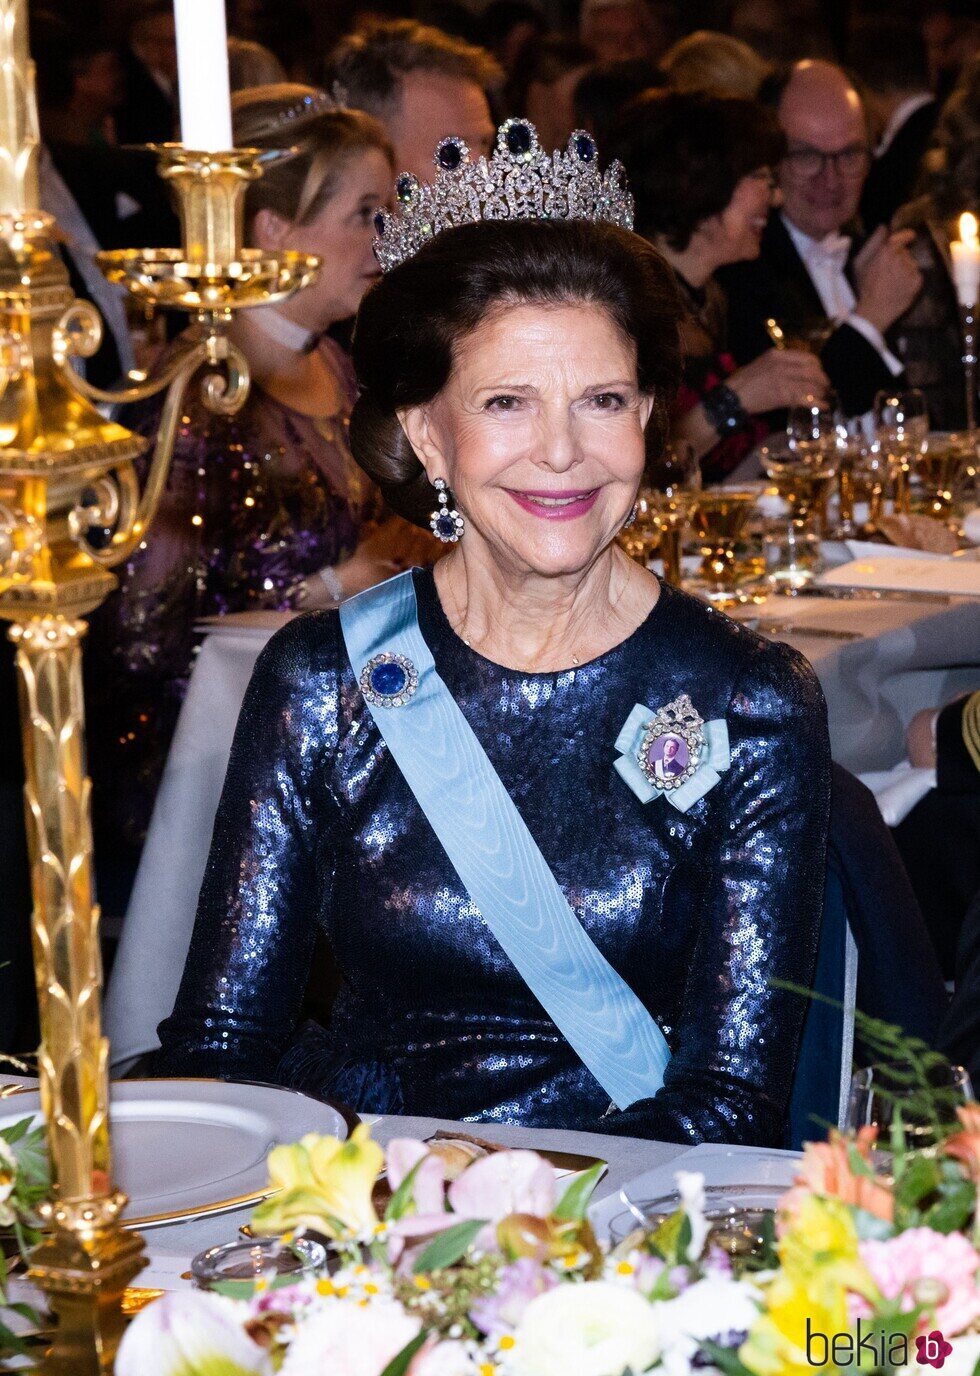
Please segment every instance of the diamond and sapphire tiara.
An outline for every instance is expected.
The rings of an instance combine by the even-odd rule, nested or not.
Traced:
[[[418,252],[429,240],[447,229],[484,220],[523,220],[540,219],[601,221],[632,229],[634,205],[621,163],[613,161],[603,175],[599,169],[597,145],[589,133],[574,131],[565,151],[543,152],[535,126],[525,119],[509,119],[499,128],[492,156],[472,161],[469,148],[461,138],[449,137],[439,144],[434,157],[436,180],[425,184],[408,172],[399,176],[394,187],[400,208],[394,213],[379,209],[375,217],[375,253],[383,272],[392,269]]]

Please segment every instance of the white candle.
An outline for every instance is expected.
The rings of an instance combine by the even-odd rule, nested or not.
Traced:
[[[959,219],[959,240],[951,243],[953,277],[959,303],[967,307],[976,305],[980,294],[980,241],[978,237],[978,220],[973,214],[966,212]]]
[[[227,32],[224,0],[174,0],[175,13],[182,143],[186,148],[208,152],[226,151],[233,147],[230,101]]]

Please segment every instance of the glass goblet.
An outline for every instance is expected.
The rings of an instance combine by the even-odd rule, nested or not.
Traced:
[[[631,521],[621,531],[618,538],[620,546],[630,557],[646,568],[659,547],[661,536],[660,531],[654,522],[653,511],[647,490],[642,488],[638,493]]]
[[[956,1109],[975,1101],[970,1075],[963,1066],[940,1065],[927,1073],[928,1090],[911,1088],[903,1078],[900,1082],[886,1065],[861,1068],[852,1075],[848,1104],[846,1127],[853,1132],[868,1126],[877,1128],[876,1157],[885,1165],[890,1157],[892,1132],[900,1126],[904,1146],[909,1150],[923,1150],[933,1147],[941,1133],[956,1124]]]
[[[915,475],[918,480],[917,500],[914,504],[917,510],[946,522],[953,515],[957,497],[962,485],[962,472],[968,465],[968,450],[964,436],[949,432],[934,432],[929,434],[915,463]]]
[[[676,587],[681,586],[681,539],[694,502],[701,488],[700,465],[691,446],[682,441],[670,445],[648,471],[648,485],[641,492],[649,506],[653,523],[660,533],[660,551],[663,562],[665,581]]]
[[[763,447],[760,456],[764,470],[781,498],[788,505],[789,517],[784,537],[784,553],[769,572],[769,581],[784,592],[793,593],[812,582],[822,568],[819,540],[828,496],[835,477],[840,457],[839,451],[821,448],[799,451],[788,446],[784,449]]]
[[[721,607],[737,604],[741,600],[736,590],[738,572],[734,547],[744,530],[757,499],[757,492],[751,489],[715,487],[696,494],[691,505],[691,524],[698,539],[702,560],[701,571],[702,591],[709,601]]]
[[[876,441],[889,456],[892,474],[894,507],[897,512],[906,513],[910,510],[910,476],[916,460],[924,449],[928,438],[929,422],[924,394],[916,388],[908,391],[894,392],[881,391],[876,396],[874,406],[874,424]]]

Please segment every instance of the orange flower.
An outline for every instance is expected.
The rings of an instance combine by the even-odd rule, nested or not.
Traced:
[[[894,1202],[891,1192],[877,1179],[857,1173],[851,1165],[849,1147],[868,1163],[878,1130],[874,1127],[862,1127],[854,1140],[845,1139],[835,1130],[831,1131],[829,1141],[822,1143],[806,1143],[800,1173],[796,1176],[795,1186],[783,1198],[780,1212],[794,1215],[802,1198],[809,1194],[838,1199],[848,1205],[862,1209],[886,1221],[893,1221]]]
[[[957,1114],[963,1129],[948,1138],[943,1147],[944,1153],[961,1161],[965,1167],[968,1177],[980,1187],[980,1104],[973,1103],[957,1108]]]

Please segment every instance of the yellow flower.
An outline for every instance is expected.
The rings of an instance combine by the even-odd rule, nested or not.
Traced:
[[[815,1196],[805,1196],[780,1239],[778,1251],[783,1270],[796,1282],[806,1285],[841,1285],[867,1296],[876,1294],[873,1282],[859,1255],[858,1238],[851,1209],[840,1200]]]
[[[277,1147],[270,1153],[268,1163],[271,1188],[276,1192],[256,1208],[251,1221],[255,1232],[267,1235],[307,1228],[331,1237],[373,1229],[379,1221],[371,1199],[373,1188],[384,1162],[383,1151],[370,1139],[368,1127],[360,1123],[346,1142],[330,1136],[307,1135],[297,1144]]]
[[[781,1272],[767,1288],[765,1311],[754,1324],[747,1339],[739,1350],[739,1356],[744,1365],[758,1376],[811,1376],[817,1360],[822,1355],[823,1336],[849,1331],[849,1319],[845,1287],[827,1278],[805,1284]]]
[[[765,1290],[764,1309],[739,1352],[742,1362],[757,1376],[802,1376],[820,1365],[826,1343],[833,1335],[850,1331],[848,1291],[858,1292],[873,1301],[880,1296],[859,1255],[857,1235],[851,1210],[841,1200],[804,1194],[789,1221],[777,1247],[782,1267]]]

